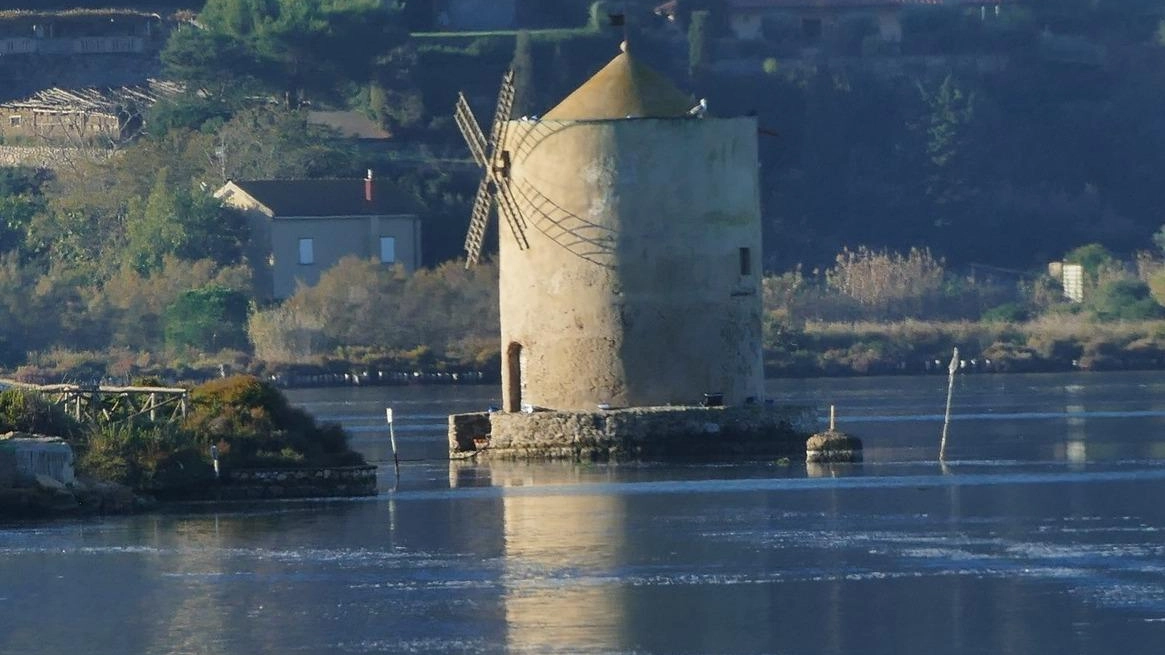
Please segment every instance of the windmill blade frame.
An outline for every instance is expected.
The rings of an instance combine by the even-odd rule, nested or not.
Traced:
[[[492,206],[496,205],[499,216],[504,218],[521,251],[530,247],[525,232],[525,224],[517,202],[509,187],[510,152],[503,150],[516,94],[514,86],[515,75],[512,69],[505,72],[499,92],[488,139],[482,130],[464,94],[459,92],[454,112],[455,121],[465,140],[474,160],[484,171],[473,201],[470,220],[464,244],[467,268],[477,264],[480,260]]]
[[[490,189],[491,185],[491,178],[487,175],[482,177],[473,201],[471,217],[464,244],[464,249],[466,253],[466,269],[479,263],[491,210],[492,197]]]
[[[487,151],[488,142],[468,102],[463,93],[459,93],[454,114],[455,121],[465,140],[476,163],[482,168],[486,168],[489,162]]]

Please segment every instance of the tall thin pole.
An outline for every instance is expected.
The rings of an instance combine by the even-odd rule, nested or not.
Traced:
[[[393,419],[393,410],[390,408],[386,408],[386,417],[389,429],[391,446],[394,464],[394,471],[397,478],[399,478],[399,462],[395,438]]]
[[[949,365],[948,393],[947,394],[945,414],[941,440],[939,458],[940,462],[945,462],[945,456],[950,419],[950,415],[955,375],[959,366],[959,352],[957,346],[953,350],[953,355]]]

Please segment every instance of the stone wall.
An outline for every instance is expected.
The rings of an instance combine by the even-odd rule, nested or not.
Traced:
[[[485,412],[458,414],[449,416],[449,431],[451,452],[467,452],[475,450],[475,439],[488,438],[491,433],[489,413]]]
[[[221,482],[210,490],[214,498],[225,500],[331,497],[369,496],[377,494],[376,467],[371,465],[366,466],[295,469],[237,470],[224,472]]]
[[[84,162],[105,160],[110,157],[111,151],[65,147],[45,146],[0,146],[0,167],[12,167],[19,166],[54,170],[72,167]]]
[[[3,445],[0,445],[0,489],[8,488],[15,485],[17,477],[17,472],[15,458],[10,456],[6,451]]]
[[[74,483],[74,456],[71,447],[63,440],[58,438],[32,436],[15,433],[0,436],[0,486],[10,486],[22,477],[32,479],[43,476],[63,485],[68,485]]]
[[[466,419],[450,420],[450,448],[452,457],[471,455],[519,459],[626,459],[682,457],[725,458],[744,456],[803,456],[807,428],[813,420],[811,408],[783,406],[746,405],[729,407],[659,407],[587,412],[542,411],[527,413],[496,412],[488,415],[491,430],[487,439],[473,438],[480,430],[479,424]]]

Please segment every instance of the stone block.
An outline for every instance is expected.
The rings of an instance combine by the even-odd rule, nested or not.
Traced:
[[[34,479],[38,476],[45,476],[54,480],[62,485],[68,485],[74,483],[74,457],[72,449],[64,440],[54,437],[32,436],[15,436],[10,433],[0,443],[0,484],[6,478],[16,479],[22,477]]]
[[[728,407],[655,407],[594,411],[548,411],[504,413],[496,412],[489,415],[491,437],[488,448],[476,450],[488,457],[529,459],[594,459],[691,456],[726,457],[745,455],[790,455],[803,453],[804,434],[793,427],[804,412],[803,408],[745,405]],[[451,456],[461,453],[459,442],[451,438]]]

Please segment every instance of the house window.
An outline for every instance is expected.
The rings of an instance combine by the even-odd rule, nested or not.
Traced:
[[[741,276],[746,276],[751,275],[751,255],[750,248],[746,247],[741,247],[739,250],[739,267]]]
[[[299,241],[299,264],[304,265],[309,265],[314,264],[314,240],[311,238],[301,238]]]
[[[19,115],[13,115],[9,117],[9,122],[11,127],[19,127],[22,123],[22,117]]]
[[[385,264],[391,264],[396,262],[395,243],[395,237],[388,237],[382,236],[380,239],[380,261]]]

